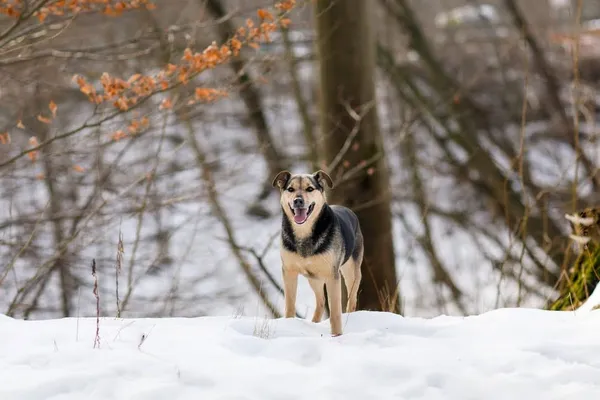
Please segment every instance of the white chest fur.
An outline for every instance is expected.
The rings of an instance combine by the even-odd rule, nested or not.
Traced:
[[[309,278],[328,279],[333,276],[335,260],[333,252],[326,252],[321,254],[304,257],[294,252],[283,249],[281,253],[283,268],[291,272],[296,272]]]

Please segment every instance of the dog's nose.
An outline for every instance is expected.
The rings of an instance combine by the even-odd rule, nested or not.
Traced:
[[[293,202],[293,204],[295,208],[303,208],[304,206],[304,199],[301,197],[296,197]]]

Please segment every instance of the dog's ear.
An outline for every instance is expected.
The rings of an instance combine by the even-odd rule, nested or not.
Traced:
[[[278,187],[281,189],[285,187],[291,177],[291,173],[287,171],[280,171],[274,179],[272,183],[273,187]]]
[[[324,187],[323,183],[326,183],[329,188],[333,188],[334,186],[333,182],[330,176],[325,172],[321,170],[320,170],[313,174],[313,176],[317,183],[323,187]]]

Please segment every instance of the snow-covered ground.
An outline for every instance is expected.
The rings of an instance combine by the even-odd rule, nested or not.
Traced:
[[[308,399],[312,400],[395,399],[493,400],[502,399],[596,399],[600,394],[600,339],[600,311],[554,312],[520,308],[496,310],[470,317],[405,318],[390,313],[358,312],[344,316],[345,335],[331,338],[327,319],[318,324],[298,319],[267,319],[233,316],[191,318],[129,319],[103,318],[100,322],[100,348],[93,348],[96,325],[94,318],[23,321],[0,316],[0,400],[161,399],[204,399]]]

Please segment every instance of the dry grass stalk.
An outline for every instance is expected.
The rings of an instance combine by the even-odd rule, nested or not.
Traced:
[[[119,275],[122,269],[123,256],[124,250],[123,240],[122,236],[122,232],[119,232],[119,237],[117,249],[116,266],[115,277],[116,289],[116,294],[117,318],[120,318],[121,314],[121,307],[119,293]]]
[[[100,300],[98,288],[98,278],[96,268],[96,262],[94,258],[92,261],[92,275],[94,279],[93,293],[96,299],[96,329],[94,343],[94,348],[100,347],[100,333],[99,335],[100,327]]]

